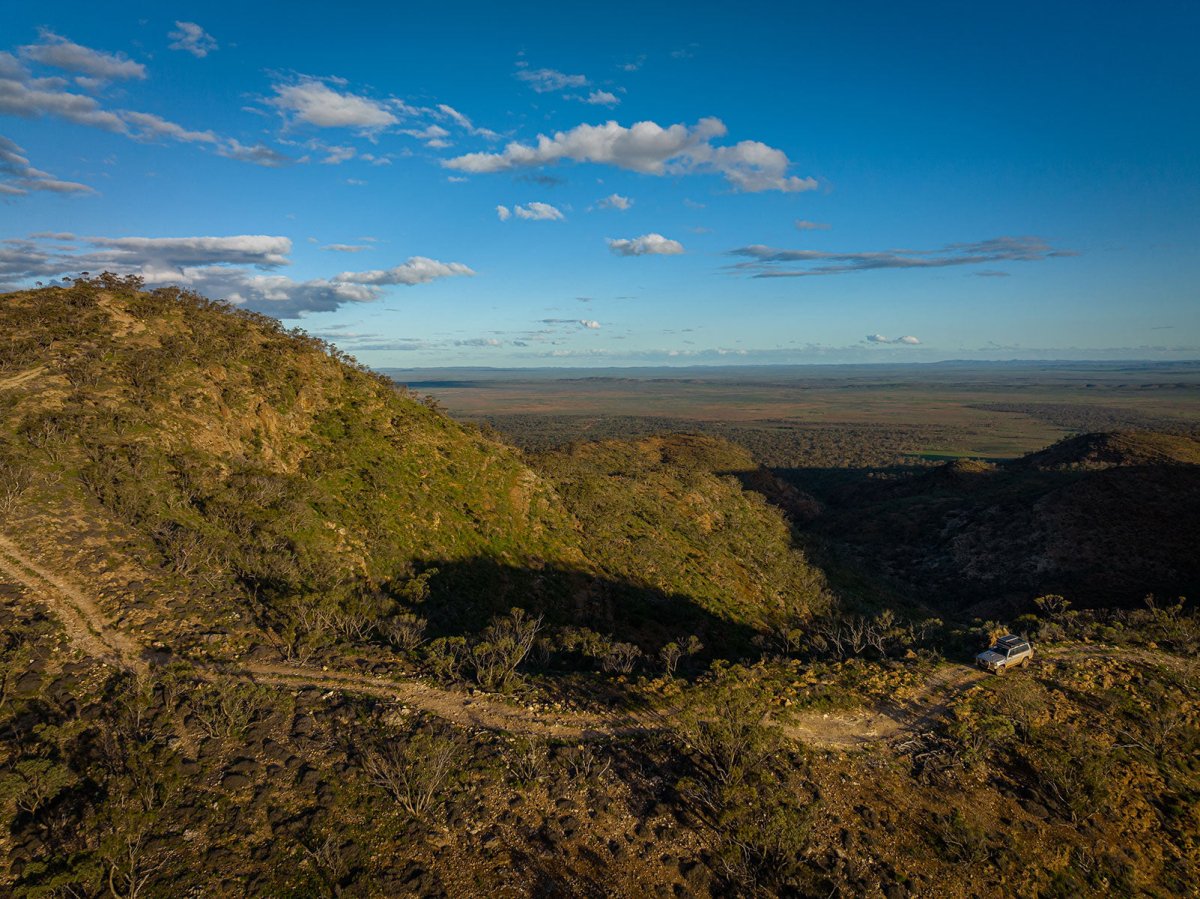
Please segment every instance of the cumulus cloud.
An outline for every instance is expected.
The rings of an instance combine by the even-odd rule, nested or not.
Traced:
[[[594,330],[601,328],[601,324],[595,320],[581,319],[583,320],[579,320],[579,324],[585,328]]]
[[[164,279],[167,283],[179,283],[207,296],[224,299],[231,303],[281,318],[298,318],[314,312],[332,311],[349,303],[371,302],[380,298],[381,292],[370,287],[321,279],[298,281],[282,275],[255,274],[242,269],[215,266],[185,270],[183,277]]]
[[[614,106],[620,103],[619,98],[611,92],[602,90],[592,90],[583,101],[592,105],[601,105]]]
[[[495,172],[553,164],[563,160],[603,164],[652,175],[720,172],[738,191],[755,192],[770,190],[793,192],[815,189],[818,185],[814,179],[786,175],[790,162],[784,152],[756,141],[743,141],[731,146],[714,146],[711,141],[728,133],[724,123],[715,118],[704,118],[692,127],[677,124],[664,128],[652,121],[643,121],[626,128],[613,120],[598,126],[584,124],[552,136],[539,135],[535,146],[511,141],[501,153],[476,152],[445,160],[442,165],[455,170],[479,173]]]
[[[877,344],[888,344],[909,345],[913,346],[920,345],[921,341],[916,336],[905,336],[894,338],[889,338],[880,334],[871,334],[866,337],[866,342]]]
[[[625,256],[658,255],[672,255],[681,254],[685,251],[683,245],[677,241],[665,237],[657,233],[651,233],[634,238],[628,239],[607,239],[610,250],[615,254]]]
[[[143,65],[127,58],[122,54],[113,54],[88,48],[46,29],[41,29],[39,42],[21,47],[20,52],[22,56],[48,66],[106,80],[145,79],[146,73]]]
[[[255,235],[166,238],[126,237],[98,237],[76,238],[83,246],[79,251],[46,244],[44,240],[64,238],[61,234],[0,241],[0,284],[6,287],[83,271],[106,271],[140,274],[149,285],[174,284],[281,318],[294,318],[312,312],[333,310],[347,303],[369,302],[380,298],[388,285],[415,285],[454,275],[475,274],[468,266],[415,257],[389,270],[343,273],[334,277],[298,281],[274,271],[288,264],[292,241],[284,236]]]
[[[831,224],[811,221],[802,219],[795,220],[795,226],[799,231],[830,230]]]
[[[533,70],[526,68],[519,68],[515,74],[518,79],[525,82],[535,91],[539,93],[557,92],[562,90],[587,86],[589,82],[585,76],[566,74],[556,70],[547,68]]]
[[[174,42],[168,45],[170,49],[188,52],[197,58],[203,58],[219,48],[215,39],[210,35],[198,24],[191,22],[176,21],[176,30],[169,33],[168,37]]]
[[[325,128],[355,128],[368,131],[376,130],[397,124],[399,120],[383,102],[348,92],[335,90],[324,80],[304,75],[295,82],[274,85],[275,96],[266,100],[267,104],[279,110],[289,121],[309,124]]]
[[[634,204],[630,198],[614,193],[598,201],[598,207],[604,209],[615,209],[621,211],[626,211]]]
[[[333,280],[340,282],[364,285],[414,285],[427,283],[442,278],[456,276],[472,276],[477,274],[466,265],[457,262],[445,263],[425,257],[411,257],[407,262],[386,270],[376,270],[361,272],[343,272]]]
[[[566,217],[559,209],[547,203],[534,201],[523,206],[519,205],[514,207],[513,212],[519,219],[549,221],[562,220]]]
[[[511,215],[509,208],[503,205],[497,205],[496,208],[497,215],[500,221],[507,221]]]
[[[94,189],[84,184],[58,179],[48,172],[32,167],[22,147],[4,136],[0,136],[0,180],[0,194],[7,196],[20,196],[36,191],[66,194],[84,194],[95,193]]]
[[[370,247],[366,245],[356,245],[336,243],[327,245],[321,247],[322,250],[327,251],[347,253],[356,253],[368,250]]]
[[[1054,249],[1041,237],[1000,237],[978,242],[953,244],[934,250],[909,250],[903,249],[874,252],[835,253],[811,250],[781,250],[762,245],[753,245],[729,251],[731,255],[745,257],[752,261],[735,264],[734,268],[761,278],[830,275],[882,269],[922,269],[1012,261],[1027,262],[1078,255],[1072,251]]]

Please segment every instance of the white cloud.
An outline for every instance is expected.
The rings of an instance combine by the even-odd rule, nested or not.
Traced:
[[[162,139],[207,146],[220,156],[269,167],[281,167],[297,161],[262,143],[247,147],[233,138],[225,138],[210,131],[192,130],[154,114],[128,110],[111,110],[103,108],[96,98],[66,90],[69,82],[61,78],[35,78],[24,65],[11,54],[0,52],[0,113],[29,118],[53,116],[78,124],[98,128],[143,141]]]
[[[0,114],[7,114],[27,118],[38,118],[42,116],[54,116],[79,124],[119,133],[127,133],[127,127],[124,121],[111,111],[104,110],[95,98],[63,90],[66,81],[56,78],[0,77]]]
[[[320,161],[322,164],[333,165],[337,165],[355,157],[356,151],[355,147],[345,146],[331,146],[326,148],[325,147],[326,157]]]
[[[455,340],[453,344],[457,346],[478,347],[485,347],[490,348],[503,346],[503,342],[497,338],[470,338],[472,339]]]
[[[832,226],[827,223],[822,223],[801,219],[795,220],[795,227],[799,230],[803,231],[822,230],[829,230]]]
[[[381,298],[378,290],[360,285],[334,282],[324,279],[297,281],[285,276],[254,274],[243,269],[215,267],[188,269],[181,278],[149,279],[150,283],[179,283],[209,297],[225,299],[232,304],[242,306],[280,318],[298,318],[313,312],[332,311],[345,304],[371,302]]]
[[[472,153],[442,161],[445,167],[461,171],[486,173],[553,164],[565,159],[602,164],[653,175],[719,172],[737,189],[744,192],[771,190],[790,192],[814,189],[818,183],[813,179],[785,175],[790,162],[784,152],[756,141],[743,141],[732,146],[714,146],[711,141],[728,133],[725,125],[717,118],[704,118],[693,127],[677,124],[664,128],[651,121],[638,122],[627,128],[613,121],[597,126],[583,124],[553,136],[539,135],[535,146],[510,142],[501,153]]]
[[[5,178],[0,183],[0,194],[8,196],[21,196],[36,191],[68,194],[72,193],[79,194],[95,193],[94,189],[85,184],[57,179],[49,173],[31,166],[22,147],[6,137],[0,136],[0,178]]]
[[[896,338],[889,338],[880,334],[871,334],[866,337],[866,341],[870,343],[881,344],[920,345],[921,341],[917,337],[909,335]]]
[[[569,75],[553,69],[544,68],[535,70],[520,67],[515,74],[518,79],[524,81],[535,91],[539,93],[555,92],[571,88],[580,88],[588,85],[588,79],[582,75]]]
[[[594,320],[583,319],[578,321],[580,325],[587,329],[600,329],[601,325],[598,321]]]
[[[112,54],[85,47],[44,28],[40,33],[41,42],[20,48],[21,55],[40,63],[64,70],[108,80],[142,79],[146,77],[145,66],[127,58],[122,54]]]
[[[106,237],[78,238],[89,249],[71,252],[39,241],[64,239],[65,235],[47,234],[28,239],[0,241],[0,285],[11,285],[86,271],[140,274],[149,285],[173,284],[282,318],[296,318],[311,312],[333,310],[346,303],[371,302],[383,296],[382,287],[395,284],[414,285],[453,275],[475,274],[465,265],[415,257],[390,270],[356,273],[347,272],[335,277],[298,281],[271,271],[287,264],[292,240],[279,236],[255,235],[180,238]]]
[[[722,173],[740,192],[759,192],[773,190],[785,192],[799,192],[817,189],[819,183],[812,177],[802,178],[785,174],[791,162],[784,152],[758,141],[742,141],[732,146],[718,147],[707,145],[698,148],[693,155],[693,164],[699,168],[709,168]]]
[[[413,285],[427,283],[441,278],[455,276],[472,276],[477,274],[466,265],[457,262],[445,263],[425,257],[411,257],[407,262],[386,270],[375,270],[363,272],[342,272],[334,280],[338,282],[366,285]]]
[[[4,51],[0,51],[0,79],[7,79],[24,80],[31,77],[29,72],[25,66],[11,53]]]
[[[600,90],[592,90],[584,100],[587,104],[614,106],[620,103],[619,98],[611,92]]]
[[[327,251],[347,253],[356,253],[365,251],[372,248],[365,245],[356,245],[335,243],[323,246],[321,249]]]
[[[446,119],[450,120],[473,136],[479,136],[488,139],[495,139],[499,137],[497,133],[489,129],[475,126],[470,118],[447,104],[438,104],[437,111]]]
[[[288,237],[261,235],[238,235],[225,237],[152,238],[138,237],[109,238],[101,237],[87,238],[93,246],[109,249],[116,259],[137,260],[139,264],[180,268],[191,265],[221,264],[250,265],[260,268],[273,268],[289,264],[288,256],[292,248],[292,241]]]
[[[564,214],[554,206],[546,203],[534,201],[523,206],[519,205],[515,206],[513,211],[518,218],[526,220],[555,221],[564,219]]]
[[[507,206],[501,205],[497,205],[496,208],[497,215],[500,221],[506,221],[511,217],[511,212]]]
[[[404,129],[398,132],[424,141],[427,146],[433,148],[443,148],[453,145],[445,139],[451,134],[447,130],[436,124],[431,124],[422,129]]]
[[[191,131],[175,123],[153,114],[130,111],[121,111],[121,117],[137,129],[133,136],[140,139],[166,138],[182,142],[215,144],[219,141],[217,137],[212,131]]]
[[[348,92],[340,92],[332,88],[321,79],[305,76],[293,83],[274,85],[275,96],[267,100],[267,104],[277,108],[294,122],[301,122],[320,127],[356,128],[364,130],[376,130],[397,124],[398,120],[382,102]]]
[[[204,58],[209,53],[218,49],[218,45],[215,39],[210,35],[198,24],[191,22],[176,21],[176,30],[169,33],[168,37],[174,40],[168,48],[187,52],[198,58]]]
[[[1075,256],[1075,251],[1054,249],[1045,239],[1036,236],[1010,237],[1004,236],[976,242],[951,244],[935,250],[898,250],[836,253],[814,250],[785,250],[763,245],[752,245],[731,250],[730,255],[746,257],[750,260],[732,266],[757,278],[801,277],[821,276],[888,269],[929,269],[953,266],[1018,261],[1025,262]]]
[[[628,239],[608,239],[607,242],[611,251],[617,255],[628,256],[653,255],[675,255],[684,253],[684,246],[677,241],[665,237],[657,233],[651,233],[634,238]]]
[[[215,151],[221,156],[232,159],[271,168],[277,168],[289,165],[296,161],[290,157],[275,150],[261,143],[250,146],[243,145],[235,139],[230,138]]]
[[[626,211],[634,204],[630,198],[614,193],[598,201],[598,207],[604,209],[615,209],[621,211]]]

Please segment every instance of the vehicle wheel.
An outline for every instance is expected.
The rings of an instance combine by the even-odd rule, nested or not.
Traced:
[[[1006,666],[1000,665],[994,670],[997,676],[1003,675],[1006,669]]]
[[[1022,660],[1020,667],[1024,668],[1028,667],[1031,658],[1027,657]]]

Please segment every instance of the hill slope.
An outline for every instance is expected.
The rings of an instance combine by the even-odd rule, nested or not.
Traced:
[[[489,616],[518,604],[556,623],[596,625],[651,649],[680,635],[664,627],[697,631],[718,618],[738,628],[761,628],[776,611],[820,601],[819,574],[806,567],[779,515],[735,481],[699,472],[694,458],[659,459],[645,489],[668,511],[642,527],[665,547],[665,569],[687,568],[687,576],[647,576],[646,558],[620,554],[585,503],[564,503],[560,490],[585,483],[590,500],[617,499],[626,485],[577,465],[571,478],[556,482],[528,466],[520,453],[453,421],[321,342],[270,320],[173,289],[151,291],[108,276],[70,286],[9,294],[0,299],[0,330],[10,338],[0,352],[0,465],[15,478],[40,475],[23,495],[23,508],[52,513],[60,533],[66,521],[123,535],[136,562],[166,575],[164,590],[182,593],[197,634],[225,615],[223,628],[260,643],[256,628],[291,642],[372,641],[421,614],[441,636],[482,627]],[[738,574],[751,547],[717,536],[753,531],[763,560],[750,579]],[[724,444],[709,465],[755,472],[745,456]],[[696,542],[710,514],[728,522],[713,538]],[[609,444],[600,453],[638,458],[644,448]]]
[[[1133,605],[1150,592],[1162,596],[1195,595],[1200,587],[1200,554],[1196,554],[1196,534],[1200,533],[1200,441],[1188,437],[1139,432],[1075,436],[1005,465],[955,461],[932,471],[897,480],[860,484],[830,499],[831,514],[817,525],[834,539],[851,547],[864,564],[895,578],[950,612],[982,603],[1005,599],[1019,605],[1042,593],[1063,593],[1079,606]]]

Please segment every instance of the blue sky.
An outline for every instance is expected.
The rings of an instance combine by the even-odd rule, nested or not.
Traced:
[[[499,366],[916,361],[956,358],[1200,358],[1200,53],[1200,7],[1193,3],[792,3],[732,9],[702,4],[392,4],[97,4],[8,5],[0,18],[0,285],[14,286],[101,269],[140,273],[152,284],[176,283],[298,323],[375,366]]]

